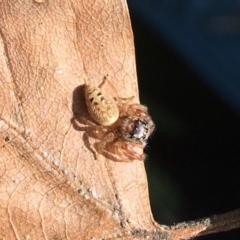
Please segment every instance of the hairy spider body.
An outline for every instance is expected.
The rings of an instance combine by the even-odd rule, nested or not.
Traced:
[[[116,102],[111,95],[108,94],[103,92],[100,88],[92,86],[87,84],[86,86],[85,84],[85,98],[88,111],[91,117],[99,124],[103,126],[109,126],[116,122],[119,117],[119,110],[117,106]]]
[[[99,88],[86,83],[85,88],[85,96],[88,113],[98,125],[94,125],[93,129],[100,131],[105,135],[97,145],[96,149],[98,154],[107,153],[107,155],[114,155],[115,160],[128,162],[134,160],[145,160],[145,154],[139,151],[135,151],[135,147],[139,147],[143,149],[146,145],[149,137],[153,131],[155,126],[145,106],[135,103],[131,104],[133,97],[122,99],[117,96],[116,100],[109,94],[102,91],[101,87],[106,80],[109,80],[105,77]],[[110,149],[111,153],[106,151],[106,145],[109,145],[108,149]],[[116,91],[116,90],[109,81],[109,85]]]
[[[140,120],[140,118],[133,116],[126,116],[122,121],[120,128],[122,138],[126,140],[127,141],[133,142],[137,142],[142,143],[143,146],[145,147],[147,143],[148,138],[154,129],[154,125],[152,121],[149,122],[150,119],[147,119],[147,121],[144,121],[144,119]]]

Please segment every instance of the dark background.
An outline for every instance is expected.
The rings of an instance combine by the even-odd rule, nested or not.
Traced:
[[[137,66],[141,104],[146,104],[152,117],[156,124],[156,130],[149,142],[146,152],[148,156],[146,162],[151,204],[154,217],[159,223],[167,225],[228,212],[240,207],[240,153],[239,149],[240,139],[240,6],[235,5],[240,1],[180,1],[128,0],[129,7],[135,40]],[[240,229],[228,232],[210,235],[197,238],[202,240],[211,239],[226,240],[240,239]]]

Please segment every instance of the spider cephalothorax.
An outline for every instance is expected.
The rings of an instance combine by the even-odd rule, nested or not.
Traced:
[[[122,119],[121,125],[120,125],[119,129],[121,133],[122,138],[126,140],[127,141],[134,142],[138,142],[144,145],[145,146],[149,137],[153,131],[155,127],[154,123],[149,115],[146,107],[142,105],[138,104],[130,104],[128,107],[126,112],[121,114],[127,114]]]
[[[144,160],[146,154],[135,151],[135,147],[140,147],[143,149],[146,145],[149,137],[153,131],[155,126],[145,106],[135,103],[131,103],[134,97],[123,99],[118,97],[114,98],[109,94],[102,91],[101,87],[95,87],[86,83],[85,88],[85,98],[88,111],[89,114],[98,125],[87,122],[93,126],[93,130],[101,131],[105,135],[98,144],[96,150],[98,154],[102,154],[106,149],[106,145],[109,144],[108,150],[113,154],[118,161],[123,161],[127,162],[133,160]],[[108,80],[106,77],[103,81],[100,86],[102,86],[104,82]],[[109,85],[114,88],[110,82]]]

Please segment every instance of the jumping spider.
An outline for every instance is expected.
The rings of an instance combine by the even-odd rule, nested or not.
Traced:
[[[103,137],[96,147],[96,157],[100,154],[107,153],[106,148],[107,145],[111,152],[111,156],[115,156],[114,159],[118,161],[128,162],[134,160],[145,160],[145,154],[136,152],[134,147],[140,147],[141,151],[146,145],[149,137],[153,131],[155,126],[145,106],[135,103],[131,103],[134,97],[124,99],[117,96],[114,98],[109,94],[101,90],[102,85],[107,81],[110,87],[116,90],[107,77],[104,77],[102,83],[97,87],[91,85],[86,82],[85,87],[85,98],[88,112],[90,116],[97,124],[94,123],[85,119],[84,122],[88,125],[92,126],[92,129],[102,133]]]

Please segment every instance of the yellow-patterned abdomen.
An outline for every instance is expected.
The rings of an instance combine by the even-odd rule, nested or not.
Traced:
[[[119,110],[116,102],[111,95],[102,92],[101,88],[96,87],[86,84],[85,87],[85,95],[86,103],[90,116],[99,124],[103,126],[109,126],[116,122],[118,120],[119,116]]]

